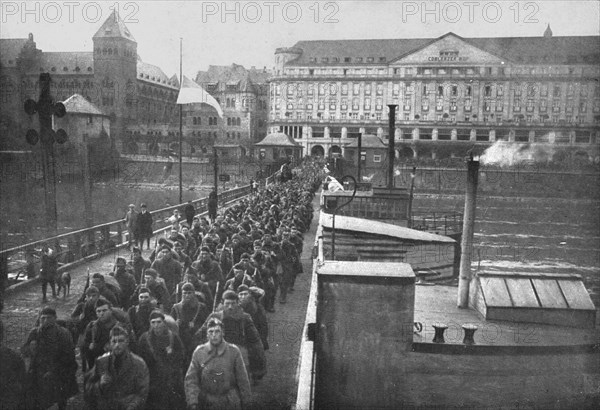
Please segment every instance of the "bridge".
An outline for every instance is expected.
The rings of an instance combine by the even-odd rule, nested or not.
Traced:
[[[39,261],[34,258],[29,269],[24,256],[38,251],[44,243],[59,244],[61,258],[72,258],[68,261],[61,262],[60,271],[70,271],[72,278],[71,293],[65,297],[49,298],[48,304],[56,309],[59,319],[68,318],[78,299],[84,291],[88,271],[93,272],[112,272],[117,257],[128,257],[126,229],[122,220],[108,223],[62,235],[42,241],[33,242],[3,251],[2,255],[10,260],[9,265],[12,284],[7,290],[4,309],[0,317],[5,326],[5,339],[3,345],[18,350],[25,341],[29,330],[34,327],[38,312],[43,307],[38,278],[14,281],[16,275],[27,276],[27,269],[39,270]],[[310,285],[312,266],[312,249],[319,217],[317,211],[309,229],[304,235],[305,244],[301,260],[305,274],[299,275],[296,281],[294,293],[289,295],[286,305],[276,305],[276,313],[268,313],[270,349],[266,351],[268,373],[258,386],[253,386],[254,409],[275,409],[290,408],[296,399],[296,370]],[[179,205],[151,211],[156,222],[153,241],[172,226],[165,221]],[[250,192],[249,185],[240,188],[224,192],[219,195],[220,208],[226,207],[247,196]],[[68,409],[78,409],[83,407],[83,399],[81,394],[69,400]],[[207,197],[193,202],[201,217],[206,214]],[[78,370],[78,380],[81,393],[83,376]],[[313,208],[318,209],[318,196],[313,203]],[[81,253],[81,248],[89,250],[87,254]],[[144,257],[148,257],[150,251],[144,250]],[[269,177],[267,184],[273,180]]]

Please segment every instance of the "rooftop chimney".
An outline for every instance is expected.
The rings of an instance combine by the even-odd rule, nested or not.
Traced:
[[[461,253],[458,290],[458,299],[457,304],[459,308],[468,308],[470,282],[472,277],[471,264],[473,245],[473,237],[474,229],[478,178],[479,160],[474,160],[472,156],[467,162],[467,178],[465,202],[463,220],[463,229],[461,245]]]
[[[545,31],[543,36],[546,38],[551,38],[553,34],[553,33],[551,29],[549,24],[547,24],[547,27]]]

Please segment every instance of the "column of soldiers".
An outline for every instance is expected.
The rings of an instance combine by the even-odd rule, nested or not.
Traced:
[[[249,403],[251,386],[257,384],[267,372],[265,352],[268,348],[268,312],[274,312],[278,301],[281,308],[294,290],[296,275],[303,271],[300,258],[303,248],[303,237],[313,218],[312,199],[321,179],[322,164],[307,160],[298,176],[286,178],[255,192],[249,197],[218,213],[213,222],[185,211],[188,222],[177,221],[168,236],[157,240],[148,260],[144,257],[140,248],[133,246],[131,259],[117,258],[113,272],[88,274],[88,283],[68,323],[60,323],[53,308],[42,309],[38,325],[30,334],[21,352],[31,357],[32,366],[22,388],[27,399],[18,405],[33,408],[46,408],[56,402],[61,410],[69,398],[77,393],[75,347],[79,348],[84,380],[84,400],[90,409],[127,409],[242,408]]]

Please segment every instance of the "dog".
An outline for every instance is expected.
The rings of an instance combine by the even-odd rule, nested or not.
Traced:
[[[61,288],[63,291],[63,298],[66,298],[67,295],[70,295],[71,277],[70,273],[68,272],[63,272],[58,279],[57,284],[57,296],[61,297],[60,296]]]

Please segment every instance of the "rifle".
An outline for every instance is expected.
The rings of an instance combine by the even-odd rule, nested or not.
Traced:
[[[87,275],[86,284],[83,290],[83,292],[82,296],[78,299],[77,303],[81,303],[85,301],[86,292],[90,285],[90,270],[88,266],[87,271]]]
[[[215,291],[215,295],[214,299],[212,312],[214,313],[216,309],[218,301],[218,297],[219,291],[220,283],[221,282],[217,281],[216,289]]]

